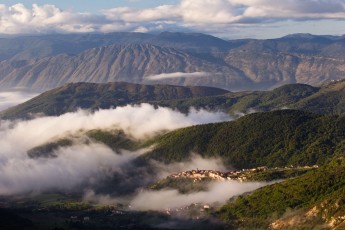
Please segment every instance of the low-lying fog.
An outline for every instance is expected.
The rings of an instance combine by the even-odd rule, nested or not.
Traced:
[[[37,96],[37,94],[28,92],[18,89],[15,89],[11,91],[0,91],[0,112],[6,109],[16,105],[20,103],[24,102],[36,96]]]
[[[188,115],[166,108],[155,108],[147,103],[135,106],[127,106],[93,112],[82,110],[72,113],[68,113],[55,117],[41,117],[26,121],[2,121],[0,129],[0,195],[12,195],[53,191],[78,191],[84,194],[84,200],[102,203],[109,203],[123,200],[117,191],[130,184],[134,187],[133,194],[127,194],[126,199],[136,209],[144,210],[149,209],[161,209],[171,206],[187,205],[194,202],[223,202],[232,196],[255,189],[264,185],[263,183],[219,183],[211,184],[208,191],[185,195],[180,194],[174,190],[154,191],[144,190],[139,187],[146,183],[151,183],[155,180],[166,176],[171,173],[199,168],[203,169],[226,170],[220,159],[204,159],[195,155],[191,161],[166,165],[154,161],[148,166],[154,168],[154,175],[149,173],[149,170],[136,168],[134,160],[148,149],[143,149],[135,152],[123,151],[119,154],[115,153],[108,147],[100,143],[76,141],[70,146],[61,147],[55,150],[54,157],[44,157],[30,158],[26,152],[33,148],[68,136],[95,129],[122,129],[126,134],[138,140],[152,137],[158,133],[198,124],[211,123],[230,120],[229,115],[219,112],[199,111],[192,109]],[[97,187],[101,183],[108,180],[115,174],[123,177],[118,184],[112,185],[109,193],[97,193]],[[141,176],[140,181],[135,179],[136,173]]]

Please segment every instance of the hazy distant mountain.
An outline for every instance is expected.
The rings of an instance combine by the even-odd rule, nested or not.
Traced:
[[[233,90],[268,89],[285,84],[296,83],[303,83],[318,85],[326,81],[342,79],[345,75],[345,38],[333,36],[317,36],[306,34],[292,35],[277,39],[259,40],[247,39],[227,41],[209,35],[192,33],[175,33],[165,32],[157,35],[137,33],[83,34],[32,36],[0,39],[0,88],[19,87],[28,87],[34,90],[52,89],[69,82],[96,82],[123,81],[135,83],[187,85],[198,85],[218,87]],[[151,77],[159,74],[158,78]]]
[[[184,50],[199,52],[221,51],[226,52],[233,46],[226,41],[209,35],[194,33],[176,33],[164,32],[158,35],[142,33],[126,32],[114,32],[116,33],[98,34],[60,34],[46,35],[26,36],[0,39],[0,60],[12,59],[13,60],[26,60],[40,58],[62,54],[68,54],[73,55],[78,54],[88,49],[112,45],[139,44],[153,44],[158,46],[162,46],[176,48]]]
[[[27,61],[8,60],[0,63],[0,68],[2,75],[0,82],[1,87],[28,87],[36,89],[50,89],[64,84],[68,82],[96,82],[125,81],[134,83],[147,82],[160,82],[147,80],[144,78],[162,73],[189,72],[212,72],[207,76],[197,77],[190,79],[186,78],[182,83],[186,85],[217,85],[221,86],[224,81],[233,81],[239,84],[251,83],[237,74],[235,70],[229,66],[212,61],[208,61],[183,51],[172,48],[166,48],[145,44],[143,45],[133,44],[127,45],[118,45],[89,49],[77,55],[71,55],[61,54],[56,56],[39,59],[25,60]],[[231,73],[234,77],[228,80],[221,78],[225,75],[215,76],[219,73]],[[171,84],[179,85],[182,79],[173,78]]]

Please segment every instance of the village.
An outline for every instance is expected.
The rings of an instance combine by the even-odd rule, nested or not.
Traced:
[[[214,170],[201,170],[197,169],[195,170],[185,171],[173,174],[167,177],[168,179],[173,178],[173,179],[184,178],[192,179],[194,183],[205,180],[226,181],[235,181],[244,182],[252,180],[252,176],[257,173],[268,172],[268,173],[281,172],[295,170],[308,170],[318,168],[318,165],[308,166],[295,166],[291,165],[283,168],[278,167],[272,168],[268,168],[267,166],[263,166],[249,169],[235,170],[234,171],[222,172]]]

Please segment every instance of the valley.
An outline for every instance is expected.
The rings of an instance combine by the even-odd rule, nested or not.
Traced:
[[[211,228],[223,229],[225,225],[210,215],[222,206],[218,203],[195,203],[177,208],[166,208],[161,210],[145,212],[136,211],[129,202],[115,203],[114,201],[100,204],[92,202],[92,200],[80,199],[80,195],[76,194],[56,193],[46,193],[27,197],[1,197],[0,200],[1,207],[0,212],[8,219],[3,219],[1,225],[3,228],[18,227],[24,227],[28,229],[64,228],[91,229],[100,229],[104,228],[111,229],[145,229],[157,226],[169,226],[174,228],[178,228],[182,227],[206,229]],[[242,182],[249,181],[259,181],[263,179],[269,181],[298,176],[306,173],[311,170],[315,170],[318,166],[308,167],[291,167],[269,169],[266,167],[261,167],[250,169],[243,169],[239,171],[232,171],[224,173],[212,170],[195,170],[173,174],[149,187],[150,189],[157,190],[163,190],[169,188],[174,188],[183,193],[191,193],[196,191],[195,188],[203,190],[207,190],[207,184],[211,181],[218,181],[233,180]],[[184,185],[185,186],[193,189],[187,191],[183,190]],[[21,224],[16,223],[13,221],[20,221]],[[189,181],[180,181],[188,178]]]
[[[0,39],[0,89],[8,90],[0,95],[0,229],[40,229],[45,230],[92,229],[343,229],[345,225],[345,121],[344,36],[295,34],[273,39],[223,39],[200,33],[165,32],[153,33],[127,32],[91,33],[31,35]]]

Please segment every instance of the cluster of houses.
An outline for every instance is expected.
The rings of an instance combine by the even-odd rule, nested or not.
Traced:
[[[246,176],[245,176],[247,172],[254,172],[265,171],[269,168],[265,167],[259,167],[251,169],[245,169],[238,171],[233,171],[223,172],[212,170],[200,170],[198,169],[189,171],[185,171],[178,173],[170,175],[168,178],[188,178],[193,179],[194,182],[201,181],[207,179],[209,179],[219,181],[230,181],[234,180],[242,182],[247,180]]]
[[[209,178],[214,180],[225,181],[226,179],[226,177],[224,173],[218,171],[212,170],[200,170],[196,169],[198,170],[185,171],[178,173],[170,175],[168,178],[189,178],[193,179],[196,183],[196,181],[200,181],[203,179]]]
[[[193,180],[193,182],[196,182],[208,179],[219,181],[233,181],[233,180],[242,182],[247,181],[247,177],[248,173],[264,172],[265,171],[269,170],[269,168],[265,166],[261,166],[263,167],[259,167],[248,169],[244,169],[236,171],[220,172],[221,171],[209,170],[200,170],[198,169],[189,171],[185,171],[170,175],[168,178],[188,178]],[[287,167],[281,168],[274,168],[274,170],[295,169],[301,168],[306,169],[318,168],[318,165],[310,166],[292,166],[292,165]]]

